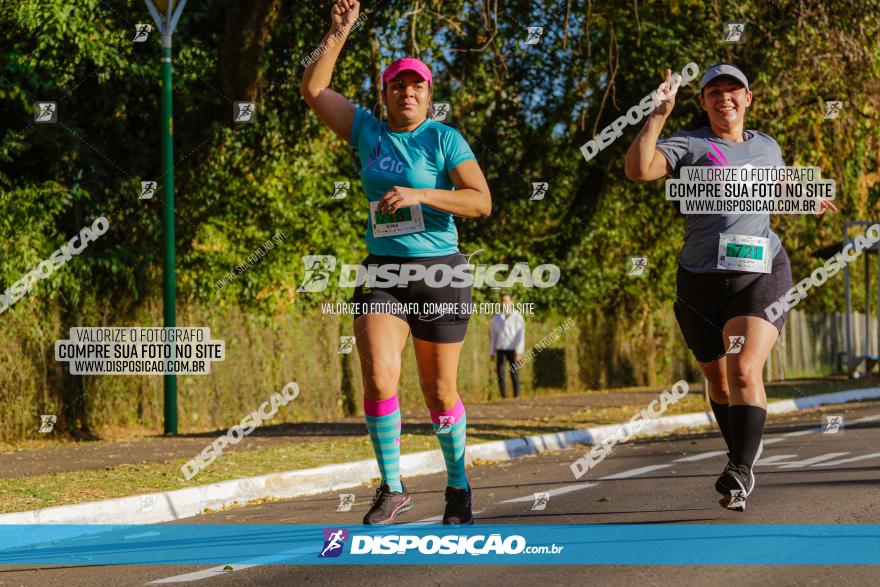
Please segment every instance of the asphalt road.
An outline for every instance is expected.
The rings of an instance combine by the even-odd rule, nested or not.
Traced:
[[[579,480],[575,480],[568,465],[585,451],[582,447],[500,463],[483,464],[468,471],[474,493],[478,524],[608,524],[631,523],[670,524],[880,524],[880,402],[866,402],[815,410],[772,420],[765,436],[765,451],[756,469],[757,485],[744,514],[720,508],[712,485],[726,462],[719,434],[680,435],[617,445],[613,454]],[[169,566],[134,566],[0,567],[0,585],[143,585],[147,584],[238,585],[414,585],[477,584],[488,586],[597,584],[602,585],[718,585],[720,573],[728,572],[738,587],[774,583],[774,587],[815,584],[880,585],[880,568],[873,566],[594,566],[275,566],[271,565],[237,566],[231,572],[220,567]],[[318,524],[330,527],[359,523],[368,508],[373,488],[362,487],[346,491],[356,496],[349,512],[339,512],[340,493],[255,505],[189,519],[184,523],[217,523]],[[442,513],[445,475],[432,475],[406,480],[416,506],[401,517],[401,523],[436,521]],[[837,433],[822,432],[828,415],[843,415],[843,428]],[[548,494],[542,510],[535,493]]]

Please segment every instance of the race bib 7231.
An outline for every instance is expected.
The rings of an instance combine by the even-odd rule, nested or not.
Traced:
[[[772,259],[769,238],[752,236],[720,233],[717,269],[721,269],[763,273],[771,273],[771,267]]]

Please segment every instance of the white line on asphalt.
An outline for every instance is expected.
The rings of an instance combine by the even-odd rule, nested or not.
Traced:
[[[235,571],[241,570],[260,565],[251,564],[246,565],[227,565],[214,567],[195,572],[152,581],[146,584],[160,584],[175,583],[190,582],[217,577],[221,575],[225,575]],[[226,567],[232,567],[231,571]]]
[[[638,468],[607,476],[603,477],[597,480],[610,480],[630,478],[646,473],[657,470],[667,468],[673,466],[670,464],[662,464],[660,465],[652,465]]]
[[[851,454],[848,452],[835,452],[810,458],[786,463],[778,463],[781,469],[788,469],[800,467],[805,467],[819,462],[833,459],[837,457]]]
[[[880,420],[880,414],[872,416],[870,416],[859,419],[854,421],[854,423],[862,423],[871,422],[875,421]]]
[[[694,462],[702,460],[707,459],[726,454],[726,451],[710,451],[712,452],[701,453],[677,459],[672,462]]]
[[[821,431],[821,427],[814,428],[809,429],[796,431],[783,434],[783,436],[788,437],[795,437],[802,436],[813,433]]]
[[[768,465],[772,464],[777,463],[786,459],[799,456],[796,454],[784,454],[782,455],[775,455],[764,458],[757,461],[756,466]]]
[[[786,439],[778,437],[773,437],[775,438],[771,438],[763,439],[763,443],[765,446],[778,443],[783,441]]]
[[[147,584],[159,584],[170,583],[191,582],[215,577],[228,574],[232,572],[283,561],[288,561],[292,558],[297,558],[291,555],[313,554],[315,551],[314,547],[301,547],[274,554],[257,557],[245,564],[233,564],[213,567],[208,569],[157,580],[153,581]],[[231,567],[231,570],[223,570],[227,567]]]
[[[827,462],[825,462],[809,465],[813,467],[833,466],[866,460],[880,457],[880,453],[870,453],[870,454]]]
[[[541,493],[546,493],[551,497],[585,489],[597,485],[594,483],[582,483],[574,485],[567,486]],[[535,501],[534,493],[527,496],[511,499],[500,502],[501,503],[514,503]]]

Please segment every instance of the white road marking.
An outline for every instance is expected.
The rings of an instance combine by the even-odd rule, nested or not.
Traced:
[[[783,434],[784,437],[795,437],[802,436],[813,433],[821,431],[821,427],[817,427],[815,428],[811,428],[809,429],[796,431]]]
[[[834,458],[850,454],[849,452],[833,452],[818,456],[805,459],[798,461],[789,462],[784,464],[779,463],[781,469],[788,469],[809,466],[819,462],[834,459]]]
[[[670,467],[673,466],[670,464],[663,464],[659,465],[652,465],[638,468],[607,476],[601,478],[598,480],[612,480],[629,478],[653,471]]]
[[[809,466],[816,467],[829,466],[833,466],[866,460],[880,457],[880,453],[870,453],[870,454],[833,461],[814,464]]]
[[[701,453],[677,459],[672,462],[694,462],[711,458],[727,454],[727,451],[710,451],[712,452]]]
[[[582,483],[578,484],[567,486],[545,492],[551,497],[565,494],[585,489],[597,485],[594,483]],[[534,494],[532,494],[527,496],[511,499],[500,502],[501,503],[510,503],[529,502],[534,501]]]
[[[251,564],[246,565],[227,565],[214,567],[195,572],[152,581],[146,584],[158,584],[175,583],[190,582],[217,577],[217,576],[229,574],[231,572],[241,570],[260,565]],[[232,570],[223,570],[227,567],[232,567]]]
[[[757,461],[756,466],[768,465],[773,464],[786,459],[795,457],[799,456],[796,454],[786,454],[782,455],[774,455],[769,457],[763,458]]]
[[[831,460],[851,453],[847,452],[836,452],[797,461],[785,462],[784,460],[799,455],[775,455],[760,459],[755,466],[772,465],[785,469],[801,467],[818,467],[833,466],[877,458],[880,458],[880,452],[843,459]],[[153,581],[147,584],[158,584],[192,582],[228,574],[232,572],[263,565],[273,561],[286,559],[286,555],[312,552],[312,548],[288,551],[269,557],[260,557],[255,564],[240,564],[219,566],[195,572]],[[630,478],[654,471],[672,467],[671,463],[641,467],[602,477],[598,481]],[[821,431],[822,427],[817,427],[786,433],[779,437],[765,438],[763,442],[765,446],[782,442],[787,438],[803,436]],[[678,463],[695,462],[712,458],[726,454],[726,451],[710,451],[676,459],[671,462]],[[597,483],[582,483],[576,485],[566,486],[546,492],[553,496],[560,495],[593,487]],[[413,522],[398,525],[403,527],[423,524],[432,524],[442,522],[442,514]],[[534,499],[534,494],[506,500],[499,503],[515,503],[528,502]],[[852,421],[855,423],[873,422],[880,420],[880,414]],[[486,510],[474,511],[475,515]]]
[[[155,536],[159,536],[161,532],[141,532],[143,533],[122,536],[124,540],[125,540]]]
[[[146,584],[156,584],[190,582],[206,579],[228,574],[232,572],[283,561],[288,561],[292,558],[296,558],[290,555],[315,554],[315,547],[309,546],[289,550],[274,554],[258,557],[251,560],[244,564],[233,564],[213,567],[208,569],[157,580],[151,582]],[[230,570],[222,570],[228,566],[233,568]]]

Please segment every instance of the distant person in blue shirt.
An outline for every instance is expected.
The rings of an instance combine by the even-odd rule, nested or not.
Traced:
[[[467,217],[489,216],[492,206],[488,184],[467,142],[457,130],[428,118],[432,109],[433,77],[429,68],[416,58],[401,58],[390,65],[382,75],[382,96],[388,120],[382,121],[329,88],[334,67],[346,39],[360,12],[357,0],[337,0],[331,9],[332,25],[322,43],[327,50],[305,69],[300,89],[305,100],[323,122],[357,149],[361,165],[361,180],[368,202],[365,238],[369,254],[363,265],[393,266],[391,286],[371,280],[356,289],[353,302],[361,305],[384,304],[388,307],[355,315],[355,334],[364,385],[364,413],[382,479],[371,508],[364,519],[364,524],[388,524],[413,504],[400,479],[400,413],[397,394],[402,352],[411,332],[422,390],[447,465],[445,524],[468,524],[473,523],[471,490],[466,478],[465,461],[466,416],[456,385],[459,358],[469,318],[470,287],[453,287],[453,270],[469,263],[458,250],[458,235],[452,215]],[[418,312],[407,312],[392,304],[418,304]],[[452,311],[436,311],[440,303]]]

